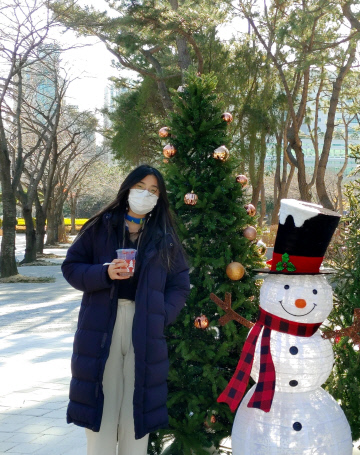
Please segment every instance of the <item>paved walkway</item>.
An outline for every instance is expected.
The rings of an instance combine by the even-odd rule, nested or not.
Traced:
[[[54,276],[56,283],[26,284],[0,284],[0,455],[10,454],[59,455],[86,455],[86,442],[84,430],[73,425],[68,425],[65,418],[70,377],[70,361],[73,337],[76,325],[81,293],[75,290],[63,279],[60,268],[62,259],[51,259],[52,262],[59,262],[58,266],[34,267],[21,267],[18,273],[31,276]],[[17,258],[22,260],[24,251],[24,236],[17,237]],[[65,256],[66,250],[62,249],[45,251]],[[360,451],[354,450],[353,455],[360,455]],[[227,440],[226,446],[230,445]]]
[[[26,284],[0,284],[0,318],[1,322],[0,347],[0,454],[72,455],[86,455],[86,442],[84,430],[73,425],[68,425],[65,417],[70,376],[70,358],[81,293],[73,289],[63,278],[59,265],[42,267],[20,267],[19,273],[30,276],[54,276],[56,283]],[[17,255],[22,260],[24,236],[18,236]],[[44,251],[65,255],[66,249]],[[62,260],[50,259],[60,264]]]

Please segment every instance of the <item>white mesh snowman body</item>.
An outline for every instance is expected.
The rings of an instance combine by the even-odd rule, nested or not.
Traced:
[[[338,215],[314,205],[291,200],[282,200],[279,226],[271,268],[272,273],[267,276],[261,288],[259,320],[250,332],[237,369],[227,388],[220,396],[218,401],[225,401],[234,410],[242,397],[246,375],[250,374],[256,383],[243,399],[236,413],[232,431],[232,455],[352,455],[352,439],[349,425],[343,412],[338,404],[321,386],[327,379],[332,369],[334,360],[331,342],[322,338],[318,328],[332,310],[332,289],[319,269],[327,247],[338,222]]]

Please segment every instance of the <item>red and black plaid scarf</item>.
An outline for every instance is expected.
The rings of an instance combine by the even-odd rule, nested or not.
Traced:
[[[299,323],[286,320],[271,314],[260,308],[260,313],[257,322],[251,330],[246,340],[235,372],[226,388],[217,399],[218,402],[224,402],[228,404],[232,412],[235,411],[243,397],[249,380],[253,362],[255,349],[258,338],[262,328],[264,327],[261,341],[260,368],[259,379],[254,392],[247,407],[258,408],[266,412],[270,411],[275,389],[275,370],[270,349],[270,344],[271,330],[302,337],[309,337],[313,335],[322,323],[312,324]]]

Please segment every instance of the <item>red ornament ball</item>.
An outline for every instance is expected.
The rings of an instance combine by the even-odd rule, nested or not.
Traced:
[[[248,214],[248,215],[252,217],[256,215],[256,209],[254,205],[252,204],[246,204],[244,207],[246,210]]]
[[[192,191],[191,193],[187,193],[184,197],[184,200],[185,204],[190,205],[196,205],[198,200],[198,196]]]
[[[196,317],[194,323],[195,327],[199,329],[205,329],[207,328],[209,324],[209,320],[208,319],[205,315],[201,315],[201,316]]]
[[[231,113],[227,112],[224,112],[221,116],[221,117],[225,122],[229,124],[230,123],[233,121],[233,117]]]
[[[163,153],[166,158],[170,158],[174,156],[175,155],[177,151],[173,145],[171,144],[167,144],[163,149]]]
[[[244,237],[251,241],[255,240],[257,235],[257,231],[256,231],[255,227],[251,226],[247,226],[243,231],[243,233]]]
[[[213,155],[214,158],[221,161],[226,161],[229,157],[229,152],[227,148],[223,145],[214,150]]]
[[[241,175],[236,176],[236,181],[241,184],[241,185],[244,189],[247,185],[248,183],[248,178],[244,175],[239,174]]]
[[[161,138],[168,138],[166,137],[170,136],[170,128],[166,127],[162,127],[159,131],[159,133],[158,133]]]

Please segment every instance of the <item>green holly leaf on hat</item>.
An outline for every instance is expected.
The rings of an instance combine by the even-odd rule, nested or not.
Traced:
[[[287,268],[287,269],[289,272],[293,272],[296,271],[296,267],[290,262],[289,261]]]
[[[282,256],[282,261],[279,261],[276,265],[276,269],[277,271],[281,271],[285,270],[289,272],[293,272],[296,271],[296,268],[293,263],[290,262],[290,257],[288,253],[284,253]]]

